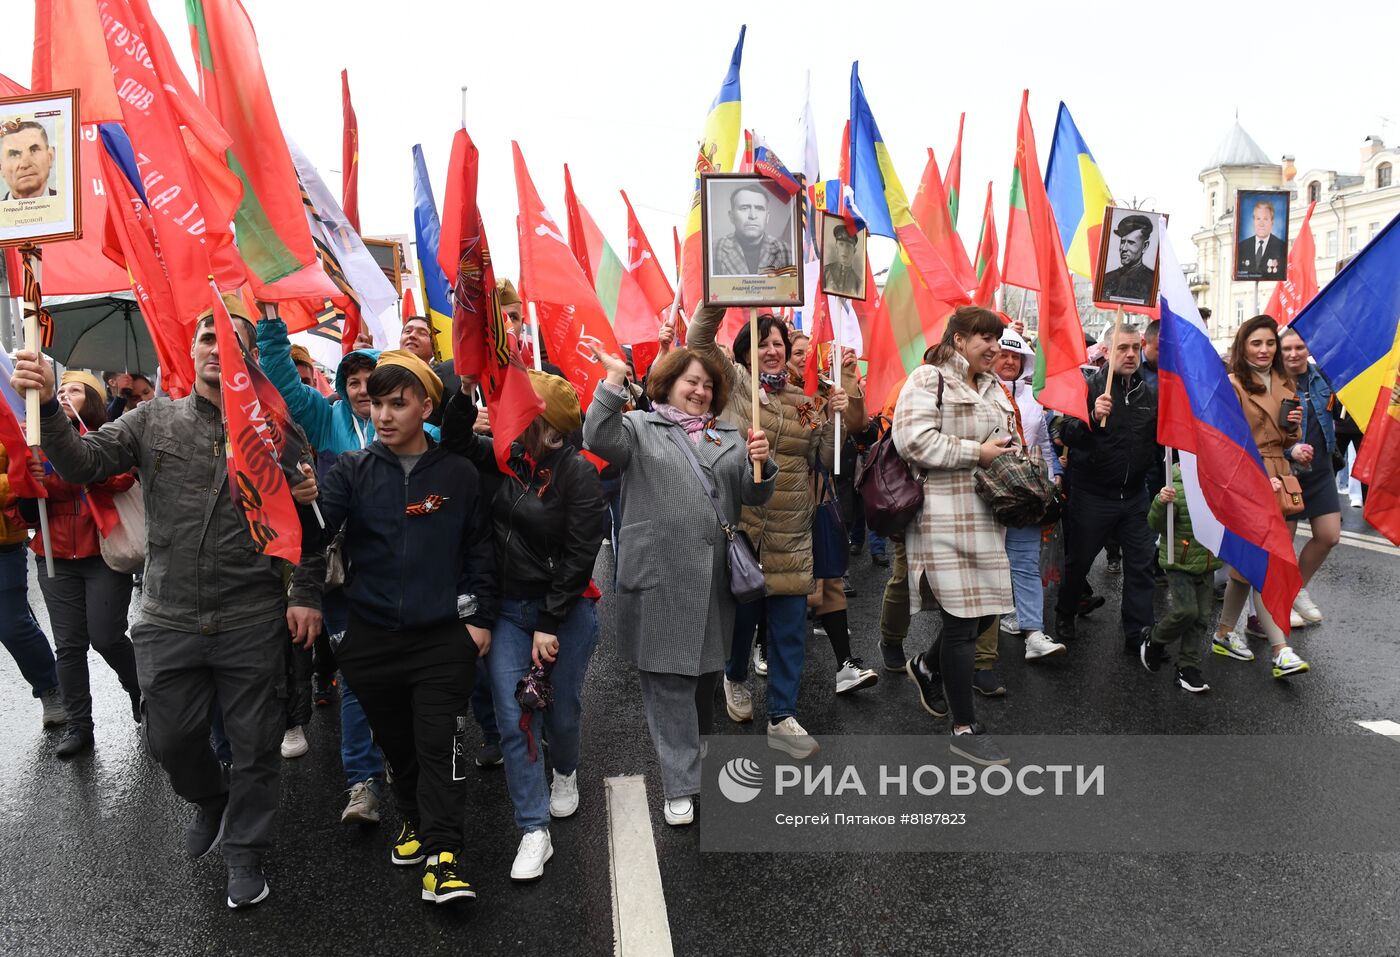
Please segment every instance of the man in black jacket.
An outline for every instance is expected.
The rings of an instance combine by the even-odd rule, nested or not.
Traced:
[[[410,352],[395,350],[382,353],[368,384],[377,439],[365,448],[344,453],[323,482],[321,505],[328,533],[346,526],[348,628],[336,654],[347,681],[356,690],[375,737],[393,771],[392,787],[405,822],[391,853],[392,864],[410,866],[426,861],[421,898],[436,904],[476,897],[460,870],[465,821],[467,755],[464,741],[476,660],[489,650],[498,604],[490,520],[476,469],[470,463],[434,444],[422,427],[442,395],[442,384],[426,363]]]
[[[1089,378],[1089,423],[1066,415],[1060,437],[1069,451],[1070,495],[1065,516],[1067,545],[1066,569],[1057,604],[1057,636],[1062,639],[1075,637],[1075,614],[1090,566],[1110,536],[1115,534],[1122,549],[1122,621],[1125,652],[1136,653],[1144,630],[1153,626],[1153,537],[1146,522],[1150,503],[1146,485],[1147,472],[1158,465],[1156,439],[1157,396],[1155,390],[1144,381],[1140,366],[1140,332],[1121,326],[1110,340],[1109,364]]]

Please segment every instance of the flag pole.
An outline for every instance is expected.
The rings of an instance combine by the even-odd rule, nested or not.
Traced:
[[[40,320],[42,251],[36,246],[26,245],[19,248],[25,274],[23,284],[24,298],[23,329],[25,350],[38,355],[40,364],[44,361],[40,348]],[[40,393],[36,388],[25,391],[26,415],[26,441],[36,459],[40,451]],[[55,570],[46,498],[40,497],[37,502],[42,542],[44,546],[46,573],[50,579],[55,578]]]
[[[750,351],[749,363],[751,386],[751,431],[757,431],[760,427],[760,404],[759,391],[761,387],[758,362],[758,332],[757,309],[752,307],[749,310]],[[754,484],[762,484],[762,467],[760,463],[753,462]]]
[[[465,84],[460,87],[461,95],[461,128],[466,129],[467,103],[467,92],[468,88]]]
[[[542,371],[542,364],[540,331],[535,301],[531,300],[526,304],[530,323],[532,342],[533,366],[536,371]]]
[[[1106,366],[1107,372],[1105,386],[1103,394],[1111,397],[1113,377],[1112,362],[1112,348],[1122,328],[1123,310],[1121,305],[1116,308],[1114,325],[1110,340]],[[1106,428],[1107,416],[1100,419],[1100,428]]]
[[[835,323],[833,323],[833,336],[831,348],[832,375],[835,386],[840,386],[842,380],[843,362],[844,357],[841,346],[839,332]],[[833,415],[834,435],[834,446],[833,475],[839,476],[840,472],[842,441],[841,434],[841,421],[842,415]],[[827,297],[828,314],[831,315],[830,306],[831,298]]]
[[[1166,514],[1167,558],[1169,564],[1175,564],[1174,539],[1174,503],[1167,503]],[[1172,466],[1172,449],[1168,446],[1165,450],[1165,464],[1166,486],[1173,487]]]

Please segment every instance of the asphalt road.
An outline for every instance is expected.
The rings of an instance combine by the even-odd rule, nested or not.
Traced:
[[[181,831],[190,813],[142,751],[116,678],[92,656],[97,749],[67,765],[51,755],[59,735],[39,728],[39,708],[7,656],[0,663],[0,955],[365,954],[608,954],[614,947],[605,776],[645,774],[672,942],[676,954],[1101,953],[1400,954],[1400,854],[1290,854],[1284,820],[1277,847],[1267,854],[1098,854],[700,854],[698,827],[673,829],[662,821],[657,767],[632,672],[612,654],[612,608],[602,602],[604,636],[589,671],[579,813],[552,828],[555,854],[541,883],[519,887],[507,879],[517,840],[501,770],[471,770],[467,870],[481,898],[459,911],[419,902],[416,869],[390,867],[387,848],[398,824],[391,811],[378,829],[342,827],[336,708],[318,708],[310,727],[311,754],[285,763],[277,849],[266,863],[273,896],[253,911],[230,912],[223,904],[224,872],[219,857],[189,863],[181,853]],[[1069,656],[1031,666],[1020,660],[1019,642],[1003,639],[1000,669],[1009,690],[1003,699],[978,699],[979,714],[999,733],[1371,734],[1355,721],[1400,718],[1400,556],[1345,544],[1333,554],[1310,589],[1328,620],[1294,640],[1314,671],[1291,684],[1273,681],[1262,660],[1249,667],[1213,657],[1205,663],[1210,694],[1190,696],[1120,655],[1115,584],[1098,566],[1092,581],[1110,602],[1082,624]],[[820,636],[812,638],[798,706],[803,723],[817,735],[868,733],[946,734],[946,725],[920,711],[910,682],[884,673],[878,686],[837,700],[830,649]],[[857,653],[876,663],[878,605],[884,574],[864,556],[854,560],[853,629]],[[1199,808],[1202,815],[1269,815],[1269,794],[1246,806]],[[931,640],[931,615],[920,615],[905,649],[920,650]],[[720,706],[717,732],[762,733],[761,724],[733,726]],[[611,579],[606,546],[599,562],[599,582]],[[30,586],[36,613],[48,628],[36,587]],[[1346,526],[1363,532],[1353,511]]]

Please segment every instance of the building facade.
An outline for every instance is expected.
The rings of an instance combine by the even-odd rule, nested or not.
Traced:
[[[1386,147],[1377,135],[1364,140],[1355,174],[1314,167],[1299,174],[1290,155],[1275,163],[1236,122],[1198,177],[1203,185],[1204,226],[1192,236],[1198,253],[1195,269],[1187,275],[1198,305],[1212,310],[1207,323],[1213,340],[1225,344],[1243,321],[1264,310],[1277,282],[1236,282],[1232,279],[1235,262],[1236,222],[1234,207],[1237,189],[1287,190],[1291,194],[1288,243],[1291,252],[1309,205],[1316,202],[1310,226],[1316,248],[1316,268],[1319,287],[1327,285],[1347,259],[1366,245],[1400,210],[1400,150]]]

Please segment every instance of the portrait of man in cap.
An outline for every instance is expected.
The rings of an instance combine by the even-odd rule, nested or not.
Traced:
[[[1157,283],[1156,264],[1161,229],[1158,214],[1110,208],[1111,229],[1105,231],[1098,270],[1099,286],[1094,297],[1096,301],[1123,305],[1149,307],[1155,303]]]
[[[74,93],[64,92],[0,97],[0,245],[11,246],[29,242],[39,243],[78,238],[81,234],[81,193],[78,167],[79,155]]]
[[[865,299],[865,233],[848,224],[840,217],[823,213],[822,219],[821,276],[822,293],[856,299]]]

